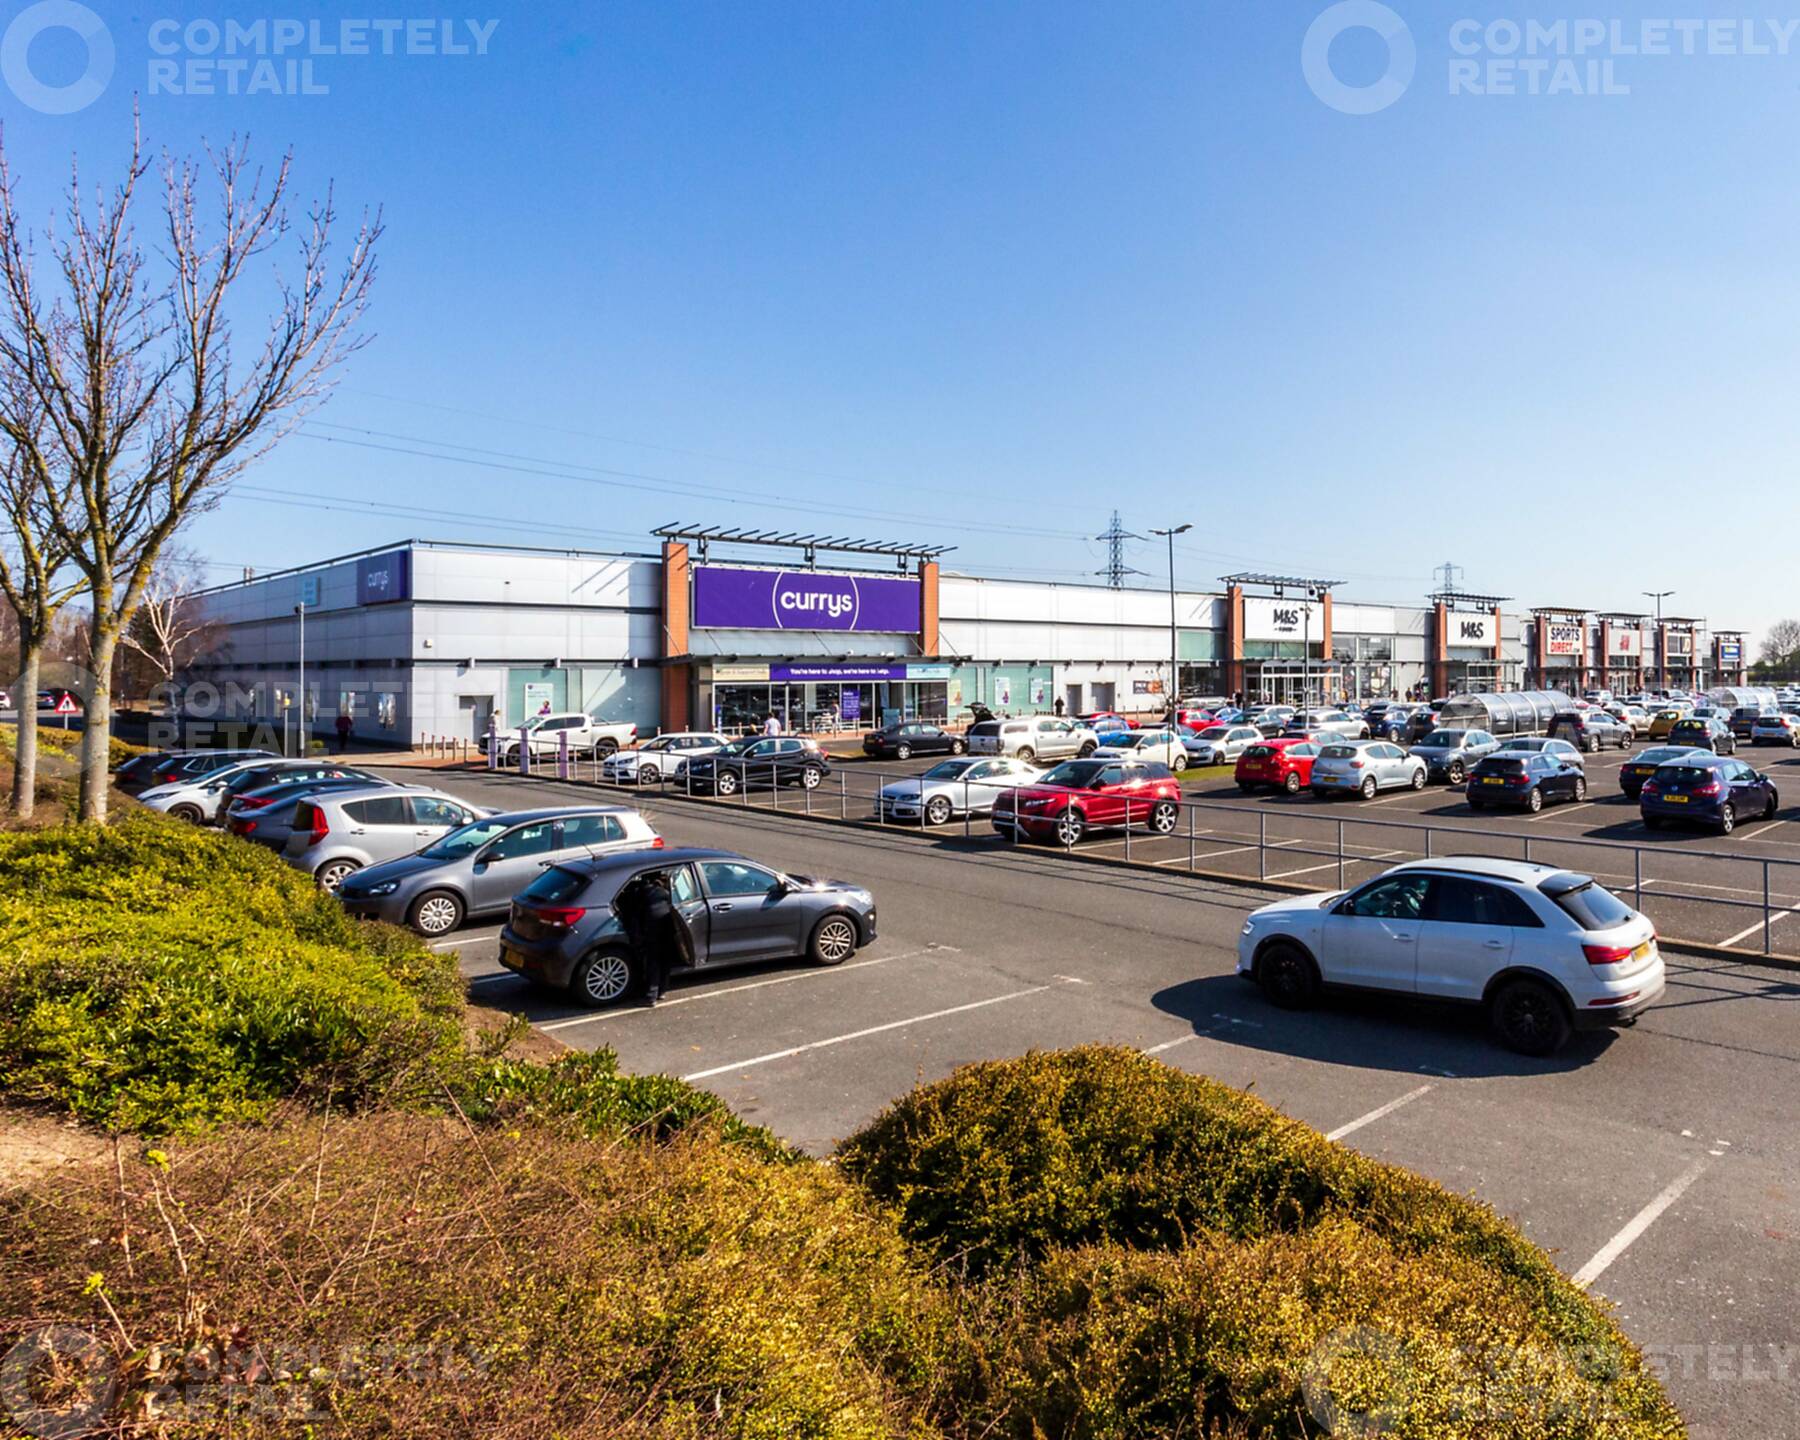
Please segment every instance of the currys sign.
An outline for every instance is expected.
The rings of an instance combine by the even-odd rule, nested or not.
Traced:
[[[410,551],[400,550],[378,556],[359,559],[357,563],[357,592],[359,604],[368,605],[403,600],[410,597]]]
[[[693,625],[699,628],[769,629],[825,631],[866,631],[915,634],[921,629],[921,583],[917,578],[706,566],[693,570]]]

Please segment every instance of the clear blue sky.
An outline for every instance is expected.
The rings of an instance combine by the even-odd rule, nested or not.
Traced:
[[[1380,114],[1352,117],[1321,103],[1301,73],[1302,38],[1325,4],[612,1],[457,4],[446,11],[497,21],[483,56],[310,56],[323,95],[141,95],[151,140],[180,150],[245,131],[263,155],[293,146],[303,193],[335,181],[340,205],[382,204],[387,222],[373,330],[334,402],[246,482],[329,510],[234,494],[191,538],[219,567],[275,568],[411,534],[642,548],[664,520],[761,523],[951,543],[968,569],[1075,579],[1103,563],[1097,535],[1115,504],[1131,529],[1193,520],[1177,575],[1197,587],[1236,567],[1346,576],[1349,598],[1416,600],[1446,558],[1466,567],[1466,585],[1539,603],[1631,608],[1645,589],[1676,589],[1670,610],[1752,630],[1799,609],[1788,562],[1795,541],[1796,145],[1800,55],[1611,56],[1622,96],[1451,95],[1452,21],[1578,17],[1594,9],[1393,2],[1417,43],[1411,87]],[[153,20],[443,14],[429,6],[151,2],[130,16],[105,6],[118,66],[101,98],[74,115],[41,115],[1,88],[9,153],[40,213],[74,153],[95,177],[117,168],[134,93],[148,89]],[[1356,30],[1329,51],[1340,79],[1363,85],[1387,66],[1383,42]],[[87,52],[65,31],[30,46],[32,72],[52,84],[80,75]],[[366,503],[507,519],[405,518]],[[1163,552],[1142,545],[1132,559],[1162,583]]]

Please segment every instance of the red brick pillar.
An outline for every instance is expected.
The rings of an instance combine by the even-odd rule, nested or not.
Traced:
[[[690,666],[670,662],[686,657],[690,652],[691,603],[689,550],[685,543],[665,540],[662,551],[662,626],[664,666],[661,671],[660,718],[664,732],[690,730],[693,677]]]
[[[1431,694],[1426,698],[1434,698],[1446,694],[1448,686],[1448,642],[1449,612],[1447,604],[1440,601],[1435,606],[1432,656],[1430,664]]]
[[[1244,598],[1242,586],[1232,585],[1226,591],[1226,649],[1225,688],[1229,696],[1234,697],[1245,689],[1244,642]]]
[[[939,652],[939,563],[925,560],[920,567],[921,614],[919,642],[921,655],[935,658]]]
[[[1325,591],[1320,608],[1322,630],[1321,641],[1321,671],[1332,663],[1333,602],[1330,591]],[[1340,687],[1350,691],[1350,677],[1340,675]],[[1351,699],[1358,698],[1353,693]]]

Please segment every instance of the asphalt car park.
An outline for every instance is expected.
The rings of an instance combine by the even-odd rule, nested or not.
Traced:
[[[1006,845],[953,825],[933,834],[815,824],[794,814],[800,797],[745,806],[666,799],[646,790],[638,802],[668,844],[721,846],[791,872],[847,879],[871,888],[882,908],[880,939],[838,968],[798,961],[681,980],[660,1008],[585,1009],[501,970],[493,925],[435,942],[458,956],[474,997],[518,1012],[574,1048],[612,1047],[628,1069],[686,1076],[807,1149],[821,1154],[906,1089],[964,1062],[1098,1040],[1140,1047],[1175,1065],[1246,1087],[1329,1135],[1489,1201],[1555,1254],[1565,1270],[1618,1304],[1623,1325],[1663,1369],[1696,1437],[1787,1433],[1800,1403],[1795,1246],[1800,1230],[1800,978],[1754,966],[1666,954],[1668,990],[1631,1030],[1578,1036],[1552,1059],[1526,1060],[1495,1045],[1477,1020],[1400,1000],[1334,1001],[1300,1014],[1276,1010],[1233,973],[1237,932],[1271,892],[1184,875],[1178,866],[1128,869],[1072,862],[1049,847]],[[474,804],[508,807],[592,797],[588,787],[475,774],[443,777],[442,787]],[[1244,802],[1231,785],[1229,809],[1280,814],[1282,802]],[[1461,800],[1440,786],[1425,793],[1419,815]],[[1294,805],[1348,816],[1369,806],[1302,800]],[[1302,881],[1335,884],[1335,859]],[[1411,795],[1376,803],[1373,814],[1409,806]],[[1288,871],[1327,863],[1301,856]]]

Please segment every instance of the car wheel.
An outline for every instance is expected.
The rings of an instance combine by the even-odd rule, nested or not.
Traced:
[[[1016,754],[1016,758],[1027,763],[1032,763],[1035,759],[1035,751],[1030,745],[1020,747]]]
[[[801,782],[803,787],[808,790],[816,789],[823,780],[823,771],[816,766],[808,765],[801,773]]]
[[[593,749],[593,754],[603,760],[617,753],[619,746],[616,740],[606,738],[597,742]]]
[[[1503,1044],[1517,1053],[1539,1057],[1551,1054],[1567,1041],[1571,1030],[1571,1023],[1561,1001],[1548,987],[1537,981],[1522,979],[1509,983],[1496,994],[1490,1006],[1490,1018],[1494,1031]]]
[[[1173,833],[1178,824],[1179,808],[1173,801],[1160,801],[1153,808],[1149,819],[1150,828],[1159,835],[1167,835]]]
[[[1425,769],[1420,768],[1413,771],[1410,781],[1410,787],[1415,791],[1423,790],[1427,782],[1427,773]]]
[[[434,937],[449,933],[461,923],[464,913],[464,905],[460,898],[450,891],[434,890],[424,894],[412,905],[408,923],[418,934]]]
[[[1461,784],[1465,776],[1465,767],[1461,761],[1453,761],[1447,768],[1447,780],[1452,785]]]
[[[1720,816],[1719,827],[1722,834],[1729,835],[1734,831],[1736,822],[1735,807],[1729,802],[1724,805]]]
[[[857,946],[858,934],[856,923],[846,915],[826,915],[813,930],[807,953],[815,963],[827,966],[839,965],[853,954]]]
[[[174,806],[167,812],[171,818],[198,825],[203,819],[203,814],[198,807],[187,804],[179,804]]]
[[[1071,848],[1078,844],[1084,835],[1087,828],[1085,818],[1080,811],[1071,807],[1062,812],[1056,823],[1056,838],[1063,846]]]
[[[1772,820],[1776,817],[1778,810],[1778,793],[1771,791],[1768,797],[1763,819]]]
[[[738,777],[733,773],[726,771],[721,771],[716,774],[714,787],[717,794],[721,796],[728,796],[734,794],[738,788]]]
[[[1585,778],[1578,778],[1573,788],[1573,798],[1576,803],[1585,802],[1587,791]]]
[[[1290,772],[1284,782],[1284,788],[1289,795],[1298,795],[1302,788],[1302,782],[1298,772]]]
[[[964,754],[966,750],[966,745],[964,741],[960,739],[952,739],[949,746],[949,754],[952,756],[960,756]]]
[[[655,765],[641,764],[638,771],[638,780],[641,785],[658,784],[661,778],[659,769]]]
[[[360,868],[356,862],[344,859],[327,862],[315,872],[315,879],[320,890],[329,894],[336,894],[343,880]]]
[[[1086,758],[1092,755],[1098,747],[1097,743],[1092,741],[1086,741],[1080,746],[1077,753],[1077,758]]]
[[[1256,979],[1266,998],[1279,1009],[1297,1010],[1309,1008],[1316,1000],[1319,988],[1317,971],[1310,957],[1296,945],[1277,943],[1268,946],[1257,959],[1255,971]]]
[[[904,743],[897,746],[895,750],[895,759],[903,761],[910,759],[911,755],[911,747]]]
[[[938,796],[929,801],[924,812],[927,823],[934,826],[944,825],[950,820],[952,812],[951,802],[945,796]]]
[[[1526,795],[1526,808],[1533,813],[1542,812],[1544,802],[1541,789],[1534,787]]]
[[[1363,800],[1373,800],[1377,794],[1378,788],[1377,781],[1372,775],[1364,779],[1359,788],[1359,792]]]
[[[574,999],[593,1008],[616,1004],[639,985],[636,963],[626,951],[614,949],[594,951],[579,962],[570,978],[570,990]]]

